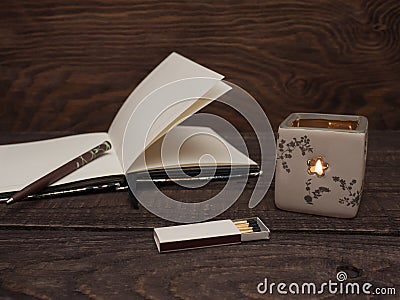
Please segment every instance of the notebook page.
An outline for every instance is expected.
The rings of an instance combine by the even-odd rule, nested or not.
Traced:
[[[0,164],[1,168],[0,177],[0,193],[20,190],[27,185],[49,173],[67,162],[95,147],[109,138],[107,133],[89,133],[39,141],[6,145],[0,145]],[[122,175],[123,171],[113,147],[103,155],[59,180],[51,186],[93,178],[116,175]]]
[[[158,130],[163,129],[146,147],[146,149],[152,144],[164,135],[170,130],[177,125],[185,120],[189,117],[209,104],[214,100],[218,98],[230,90],[231,88],[230,86],[221,81],[220,81],[205,94],[201,98],[197,100],[181,114],[177,117],[172,122],[170,121],[166,122],[166,126],[159,126]],[[165,120],[169,120],[176,115],[169,114],[168,115],[169,111],[167,109],[162,116]]]
[[[174,121],[176,117],[185,111],[199,99],[219,81],[211,78],[194,78],[196,79],[181,80],[162,87],[149,95],[143,102],[138,105],[128,123],[124,137],[122,155],[122,159],[124,170],[127,170],[132,163],[162,131],[170,123]],[[190,99],[189,101],[180,102],[176,105],[179,99]]]
[[[168,132],[166,136],[158,140],[143,153],[135,161],[127,172],[138,172],[146,170],[170,168],[182,166],[198,166],[219,165],[246,166],[255,165],[257,164],[230,144],[210,128],[195,126],[177,126]]]
[[[131,116],[137,108],[140,103],[151,93],[161,87],[172,82],[190,77],[202,77],[211,78],[217,80],[221,80],[223,76],[196,63],[176,53],[171,53],[168,57],[157,66],[134,90],[129,96],[116,115],[110,127],[108,132],[117,154],[122,164],[122,147],[125,131]],[[133,140],[131,146],[135,150],[132,152],[136,153],[144,150],[143,143],[139,145]],[[215,83],[210,82],[204,87],[200,87],[199,90],[204,90],[203,94],[212,87]],[[164,98],[159,95],[158,103],[163,103]],[[143,130],[143,125],[130,130]],[[183,112],[179,111],[176,116]],[[141,111],[141,113],[146,113],[146,111]],[[152,110],[150,105],[149,109]]]

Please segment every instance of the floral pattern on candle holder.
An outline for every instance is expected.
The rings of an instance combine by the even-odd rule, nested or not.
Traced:
[[[284,170],[288,173],[291,171],[286,160],[286,159],[290,159],[293,157],[292,153],[297,147],[301,152],[301,156],[305,156],[307,152],[309,152],[313,153],[313,149],[310,144],[310,140],[307,136],[306,134],[298,139],[295,136],[290,142],[286,142],[286,140],[285,139],[281,139],[278,145],[278,151],[277,160],[281,160],[282,166]]]
[[[357,182],[354,178],[348,185],[346,181],[338,176],[332,176],[332,180],[339,183],[342,190],[348,192],[348,196],[341,197],[338,201],[339,203],[351,207],[359,206],[360,202],[360,196],[361,194],[359,190],[353,190],[353,187]],[[313,205],[313,199],[317,200],[321,197],[323,193],[328,193],[332,191],[329,187],[321,186],[312,191],[311,190],[312,179],[310,177],[305,183],[306,186],[305,189],[308,193],[308,194],[304,196],[304,199],[307,204]]]
[[[348,185],[346,181],[338,176],[333,176],[332,178],[334,182],[338,182],[343,191],[348,191],[348,196],[339,199],[339,203],[348,206],[355,207],[353,206],[358,206],[360,202],[360,192],[359,190],[353,191],[353,186],[357,183],[357,179],[353,179]]]
[[[327,187],[321,186],[316,189],[313,191],[311,191],[311,187],[310,187],[312,183],[312,179],[310,178],[305,182],[306,186],[306,190],[308,193],[308,195],[304,196],[304,200],[305,200],[307,204],[313,205],[313,199],[317,199],[321,197],[323,193],[328,193],[332,191]],[[310,195],[312,194],[313,196]]]

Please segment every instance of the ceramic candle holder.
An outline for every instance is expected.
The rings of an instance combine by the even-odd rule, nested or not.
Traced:
[[[368,122],[366,118],[361,116],[318,114],[312,113],[294,113],[285,119],[279,127],[277,145],[277,158],[275,184],[275,203],[278,208],[290,211],[343,218],[351,218],[356,216],[360,204],[367,152],[367,128]]]

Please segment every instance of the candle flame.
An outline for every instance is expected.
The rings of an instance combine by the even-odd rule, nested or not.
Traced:
[[[323,165],[322,164],[321,159],[317,159],[315,166],[315,173],[316,173],[320,176],[324,173],[323,169]]]
[[[320,177],[324,175],[325,175],[325,170],[328,169],[329,165],[324,161],[322,157],[317,157],[317,158],[309,160],[307,160],[308,170],[307,169],[308,174],[313,175],[311,174],[316,174]]]

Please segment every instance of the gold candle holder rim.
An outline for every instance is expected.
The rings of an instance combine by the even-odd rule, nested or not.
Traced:
[[[296,130],[301,129],[314,130],[318,130],[334,132],[355,133],[363,133],[367,132],[368,122],[367,118],[363,116],[351,115],[322,114],[318,113],[292,113],[281,123],[280,128],[291,129]],[[349,125],[351,128],[350,130]]]

